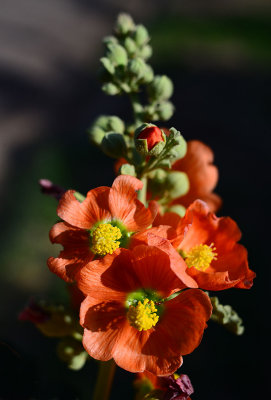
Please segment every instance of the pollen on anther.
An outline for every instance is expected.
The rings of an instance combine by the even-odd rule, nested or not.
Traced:
[[[217,253],[215,252],[216,248],[214,247],[214,243],[211,243],[211,245],[201,244],[193,247],[189,252],[185,253],[185,261],[188,267],[193,267],[201,271],[205,271],[210,265],[212,261],[217,259]]]
[[[120,246],[120,241],[118,241],[122,236],[120,229],[117,227],[113,226],[109,223],[101,223],[95,229],[92,233],[92,246],[91,248],[92,252],[98,255],[103,256],[107,254],[111,254]]]
[[[143,302],[139,301],[136,306],[130,305],[127,315],[128,320],[131,326],[135,328],[140,331],[149,329],[156,325],[160,317],[156,314],[157,310],[153,301],[145,298]]]

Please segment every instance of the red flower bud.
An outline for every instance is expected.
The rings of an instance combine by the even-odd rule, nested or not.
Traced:
[[[149,151],[158,143],[165,140],[164,139],[162,133],[162,132],[158,127],[154,126],[149,126],[142,130],[138,136],[137,135],[137,139],[145,139],[147,140],[148,150]]]

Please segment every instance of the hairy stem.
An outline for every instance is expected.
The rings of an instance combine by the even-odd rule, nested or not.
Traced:
[[[147,203],[146,199],[147,191],[147,177],[142,177],[141,180],[143,184],[143,185],[142,189],[138,192],[138,198],[146,207]]]
[[[99,370],[95,388],[92,400],[107,400],[109,399],[111,387],[115,371],[116,365],[113,359],[112,360],[105,362],[100,362],[99,365]]]

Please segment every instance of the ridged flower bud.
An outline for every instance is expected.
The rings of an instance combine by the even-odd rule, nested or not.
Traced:
[[[151,124],[147,124],[145,123],[138,128],[135,132],[135,144],[137,151],[143,155],[158,156],[164,148],[166,141],[166,136],[162,130],[155,125]]]
[[[166,180],[165,185],[166,190],[170,199],[174,199],[181,196],[185,195],[188,192],[189,188],[189,180],[187,176],[184,172],[174,171],[170,171],[167,176]]]
[[[126,151],[126,145],[124,137],[122,134],[111,132],[112,133],[107,133],[104,137],[101,144],[101,148],[104,153],[109,156],[114,158],[118,158],[125,157]]]
[[[137,26],[134,33],[134,39],[137,45],[140,47],[147,43],[149,40],[149,35],[147,29],[142,25],[137,25]]]
[[[127,57],[127,53],[124,47],[118,44],[114,44],[112,43],[107,46],[108,48],[107,58],[111,61],[113,65],[118,66],[123,65],[123,66],[127,65],[128,58]]]
[[[173,92],[173,84],[171,80],[165,75],[161,75],[163,76],[156,76],[152,82],[149,86],[148,91],[151,98],[155,100],[167,100],[172,96]]]
[[[169,120],[172,116],[174,112],[174,107],[172,103],[168,101],[167,101],[160,103],[158,109],[157,107],[157,111],[159,115],[159,119],[164,121]]]
[[[131,16],[128,14],[124,13],[120,13],[118,16],[117,21],[115,27],[115,32],[120,35],[125,35],[134,30],[135,29],[135,25],[133,20]]]
[[[102,90],[108,95],[115,95],[120,93],[120,89],[115,85],[114,84],[109,82],[110,83],[107,83],[102,86]]]

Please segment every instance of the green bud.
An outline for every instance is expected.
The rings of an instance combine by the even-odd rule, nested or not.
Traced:
[[[158,107],[157,106],[157,111],[159,115],[159,119],[165,121],[171,118],[174,112],[174,107],[172,103],[167,101],[165,102],[160,103]]]
[[[115,67],[114,66],[108,58],[104,57],[103,56],[100,60],[104,68],[112,75],[113,75],[115,71]]]
[[[115,27],[115,32],[120,35],[125,35],[127,34],[135,29],[135,25],[133,20],[131,16],[130,15],[125,13],[122,13],[118,15],[117,20]]]
[[[148,59],[152,56],[153,50],[152,52],[152,47],[150,45],[146,45],[141,49],[140,54],[140,55],[143,59],[147,60]]]
[[[167,176],[165,184],[166,189],[168,193],[168,197],[171,199],[174,199],[184,195],[188,192],[189,188],[189,180],[187,176],[184,172],[174,171],[170,171]]]
[[[167,175],[167,173],[165,170],[158,168],[151,172],[148,176],[149,177],[148,184],[148,188],[153,196],[156,197],[163,197],[164,192],[165,188],[165,184]]]
[[[129,164],[127,163],[128,164],[123,164],[120,168],[119,173],[122,175],[128,175],[136,177],[136,173],[134,165]]]
[[[172,141],[173,144],[171,149],[168,153],[169,158],[173,161],[175,161],[182,158],[186,155],[187,149],[187,144],[181,133],[174,128],[170,128],[170,134],[168,139],[168,143]]]
[[[62,340],[58,343],[57,350],[58,357],[63,361],[68,364],[68,367],[73,370],[80,370],[84,365],[88,357],[88,355],[84,349],[81,343],[71,338],[67,338],[63,340]]]
[[[135,59],[130,60],[128,64],[128,69],[130,73],[134,75],[139,79],[141,79],[144,75],[144,73],[146,68],[146,64],[143,59],[139,58],[135,58]]]
[[[111,44],[118,44],[118,40],[113,36],[107,36],[103,39],[103,43],[107,46]]]
[[[109,82],[109,83],[104,84],[102,87],[102,89],[106,94],[111,95],[116,95],[120,93],[120,89],[114,84]]]
[[[92,144],[99,146],[100,145],[105,134],[104,130],[103,130],[99,127],[94,125],[88,132],[89,138]]]
[[[142,79],[145,82],[143,83],[148,83],[152,81],[153,80],[153,76],[154,76],[153,70],[150,65],[146,64],[145,65],[144,73]]]
[[[124,47],[118,44],[114,44],[112,43],[107,46],[109,51],[108,50],[107,57],[113,65],[118,66],[123,65],[123,66],[127,65],[128,58],[127,57],[127,53]]]
[[[184,216],[186,212],[186,208],[184,206],[180,205],[176,205],[178,204],[174,205],[167,209],[168,212],[173,212],[177,214],[181,217],[183,217]]]
[[[107,155],[111,157],[116,158],[124,157],[126,153],[126,145],[124,137],[122,134],[116,133],[110,132],[112,133],[107,133],[104,137],[101,144],[101,148],[103,152]]]
[[[157,100],[166,100],[172,96],[173,92],[173,84],[171,80],[165,75],[161,75],[163,76],[156,76],[148,88],[149,95],[152,99]]]
[[[125,127],[124,123],[119,117],[115,116],[110,116],[108,117],[107,130],[109,131],[113,131],[119,133],[124,133]]]
[[[125,41],[124,42],[124,46],[129,55],[133,55],[136,52],[137,48],[136,44],[135,44],[134,40],[129,37],[126,37]]]
[[[238,314],[234,311],[230,305],[223,305],[219,303],[219,299],[216,297],[210,297],[211,302],[213,307],[213,309],[211,317],[212,320],[222,325],[227,329],[233,333],[237,335],[242,335],[244,332],[244,328],[242,319],[238,316]]]
[[[142,25],[137,25],[137,26],[134,33],[134,39],[136,43],[139,47],[141,47],[149,41],[149,35],[147,29]]]

